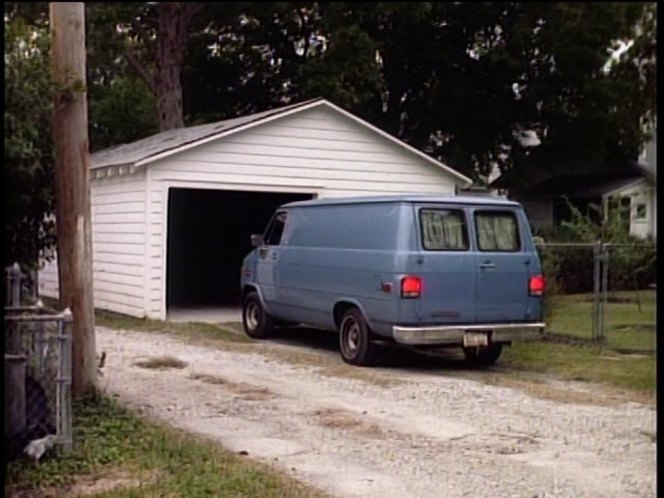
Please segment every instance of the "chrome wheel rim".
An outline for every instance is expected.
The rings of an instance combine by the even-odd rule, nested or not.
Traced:
[[[352,317],[348,317],[342,322],[341,333],[342,331],[341,344],[343,352],[346,357],[351,357],[355,355],[360,346],[361,334],[360,326],[356,320]]]
[[[253,331],[257,329],[259,323],[260,311],[257,303],[251,301],[246,308],[246,325],[248,329]]]

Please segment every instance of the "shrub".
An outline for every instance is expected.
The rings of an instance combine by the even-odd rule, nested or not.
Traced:
[[[609,246],[608,286],[611,291],[634,289],[641,289],[656,280],[656,250],[652,240],[642,240],[629,234],[629,225],[625,221],[626,208],[617,203],[611,203],[608,207],[608,217],[602,224],[598,224],[567,201],[572,214],[572,219],[563,223],[558,227],[542,230],[536,230],[535,234],[550,242],[593,243],[600,241],[611,244],[623,244],[627,246]],[[594,251],[592,246],[585,247],[548,247],[540,248],[543,271],[547,278],[548,294],[590,292],[594,289],[593,270]],[[592,204],[590,209],[600,210],[598,206]]]

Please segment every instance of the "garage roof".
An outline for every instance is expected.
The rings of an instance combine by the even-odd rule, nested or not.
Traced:
[[[138,167],[198,145],[298,112],[318,106],[325,106],[334,110],[395,143],[453,175],[469,186],[472,180],[437,160],[322,98],[319,98],[287,106],[249,115],[207,124],[165,131],[144,139],[132,143],[115,146],[95,153],[91,155],[91,169],[97,169],[112,166],[131,166]]]

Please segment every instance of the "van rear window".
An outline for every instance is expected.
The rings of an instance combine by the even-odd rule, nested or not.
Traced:
[[[468,250],[468,240],[464,214],[462,210],[438,209],[430,209],[424,208],[420,210],[420,219],[422,242],[423,248],[427,250],[444,251],[455,251]]]
[[[477,236],[478,247],[480,251],[511,252],[515,252],[520,250],[520,242],[517,219],[513,212],[503,211],[480,211],[475,213],[475,221]]]

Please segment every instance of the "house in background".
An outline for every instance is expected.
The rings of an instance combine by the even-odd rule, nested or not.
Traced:
[[[137,317],[167,319],[175,309],[235,307],[240,299],[239,283],[242,260],[251,248],[249,235],[262,232],[276,207],[287,202],[313,198],[404,193],[451,194],[471,185],[473,181],[446,165],[325,100],[315,100],[214,123],[166,131],[139,141],[97,152],[91,156],[91,197],[93,257],[93,288],[95,307]],[[40,296],[58,296],[57,266],[55,261],[43,265],[38,277]]]
[[[650,236],[656,241],[657,215],[657,192],[656,185],[657,145],[656,126],[652,138],[646,145],[639,159],[639,166],[643,171],[643,178],[634,184],[618,192],[618,196],[630,199],[630,233],[635,236],[643,238]]]
[[[571,212],[567,201],[599,223],[609,203],[619,203],[624,209],[625,222],[629,227],[630,234],[642,238],[652,237],[656,241],[656,214],[657,204],[655,178],[656,174],[656,129],[653,137],[646,145],[638,160],[631,164],[626,165],[620,173],[584,175],[562,175],[547,179],[530,186],[526,192],[511,193],[510,197],[522,203],[534,229],[558,226],[563,221],[571,219]],[[491,187],[501,189],[501,177],[491,184]],[[601,206],[603,213],[592,209],[591,205]]]

